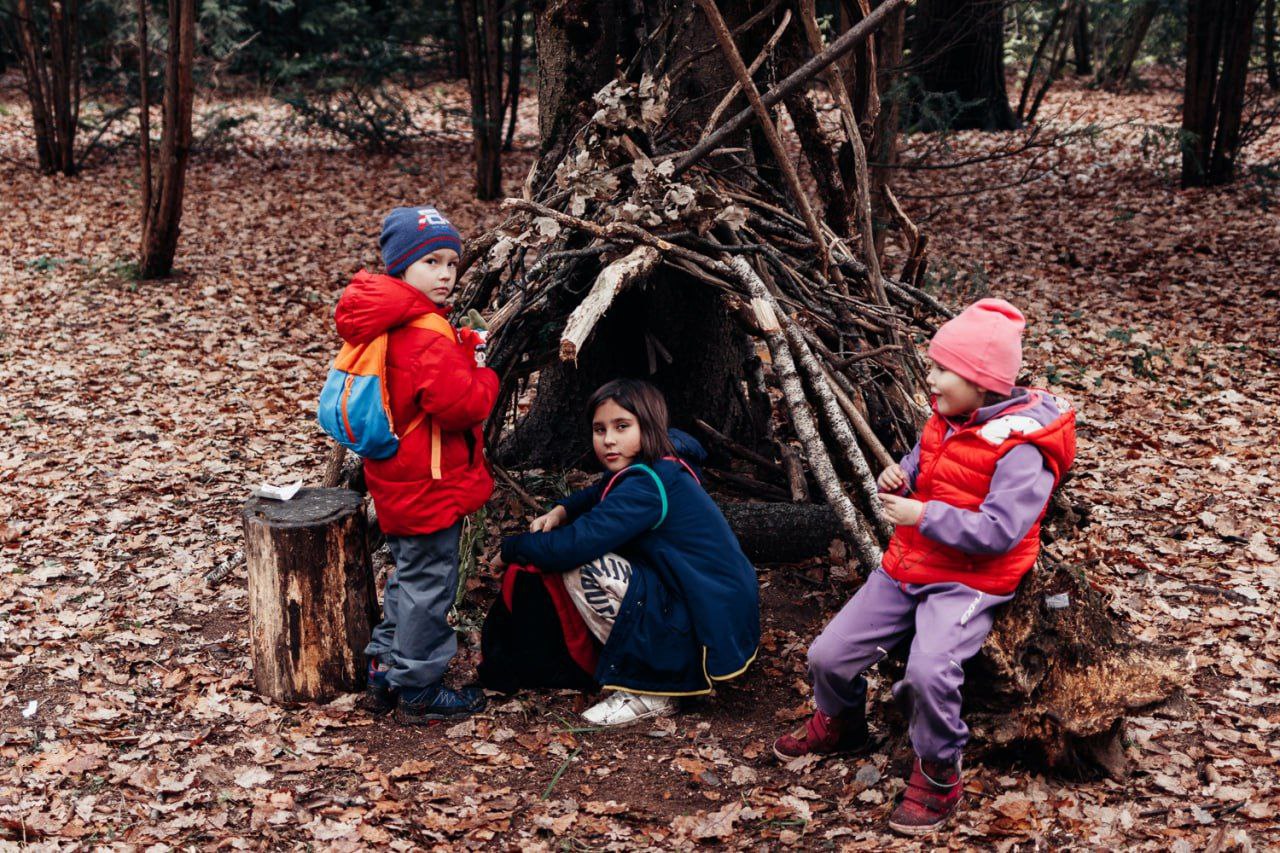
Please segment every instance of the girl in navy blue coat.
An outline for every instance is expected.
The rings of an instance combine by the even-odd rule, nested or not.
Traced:
[[[719,509],[702,488],[696,469],[706,455],[696,440],[677,430],[668,430],[667,406],[660,392],[647,382],[626,379],[609,382],[594,393],[589,403],[594,452],[607,472],[596,484],[568,496],[547,513],[533,520],[529,532],[505,538],[501,555],[506,562],[532,565],[544,571],[563,573],[567,591],[591,632],[604,644],[595,677],[612,694],[583,715],[593,725],[623,725],[675,711],[675,697],[710,693],[714,683],[740,676],[755,658],[759,637],[758,586],[755,573]]]

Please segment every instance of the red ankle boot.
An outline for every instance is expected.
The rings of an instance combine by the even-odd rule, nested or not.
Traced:
[[[944,826],[958,808],[963,794],[962,780],[958,764],[950,764],[927,761],[917,758],[902,800],[889,819],[889,827],[900,834],[914,836],[927,834]]]
[[[777,739],[774,743],[774,751],[777,758],[785,763],[799,757],[813,753],[825,755],[840,753],[854,753],[866,748],[870,739],[865,714],[853,714],[831,717],[818,710],[798,729]]]

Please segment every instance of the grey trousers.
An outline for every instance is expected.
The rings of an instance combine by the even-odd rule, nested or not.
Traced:
[[[430,534],[386,537],[395,565],[387,580],[383,601],[384,618],[375,628],[365,653],[390,665],[388,680],[394,688],[412,690],[425,687],[440,681],[457,650],[456,635],[446,619],[455,599],[458,581],[459,544],[462,524],[461,520],[450,527]]]

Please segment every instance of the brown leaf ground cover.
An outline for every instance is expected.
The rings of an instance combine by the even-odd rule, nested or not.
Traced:
[[[703,845],[874,848],[891,843],[881,824],[900,786],[901,754],[886,747],[861,760],[778,768],[767,744],[806,710],[805,644],[850,592],[851,568],[832,561],[762,570],[765,634],[761,659],[746,679],[670,721],[619,733],[583,730],[571,695],[497,699],[485,715],[450,728],[408,729],[361,715],[348,700],[287,710],[261,701],[250,691],[243,574],[211,590],[201,576],[239,548],[238,509],[253,483],[317,479],[326,445],[309,412],[335,348],[330,310],[348,275],[375,262],[379,213],[394,203],[438,202],[468,234],[498,220],[496,206],[471,199],[468,148],[441,138],[401,156],[370,156],[282,130],[269,102],[239,101],[233,106],[262,115],[233,145],[194,157],[176,278],[165,282],[132,282],[137,168],[127,153],[104,157],[75,180],[33,174],[21,98],[12,84],[0,91],[0,420],[0,844],[165,847],[364,847],[676,848]],[[1029,369],[1083,410],[1075,498],[1092,506],[1089,524],[1059,552],[1081,563],[1142,638],[1186,647],[1197,668],[1184,701],[1130,721],[1128,750],[1137,770],[1126,783],[1045,776],[1015,755],[979,759],[968,770],[969,801],[952,834],[924,845],[992,848],[1265,849],[1279,843],[1280,736],[1276,431],[1280,225],[1265,186],[1247,181],[1222,191],[1177,191],[1166,130],[1176,122],[1176,90],[1113,97],[1067,84],[1052,92],[1046,109],[1058,130],[1076,121],[1100,127],[1046,155],[1041,180],[999,190],[1016,168],[1007,160],[903,175],[907,207],[932,236],[934,270],[957,299],[992,292],[1027,308]],[[489,553],[498,527],[521,524],[519,506],[499,494],[490,515]],[[965,133],[949,141],[959,157],[989,152],[998,139]],[[495,581],[479,577],[462,620],[473,625]],[[528,133],[507,167],[508,187],[517,187],[530,158]],[[1248,152],[1254,160],[1277,156],[1274,136]],[[460,679],[475,665],[472,649],[459,658]]]

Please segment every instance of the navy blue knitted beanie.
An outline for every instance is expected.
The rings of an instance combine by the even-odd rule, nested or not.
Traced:
[[[440,249],[451,248],[461,256],[462,251],[461,236],[455,227],[433,207],[400,207],[392,210],[384,220],[380,240],[383,261],[388,275],[398,276],[410,265],[424,256]]]

